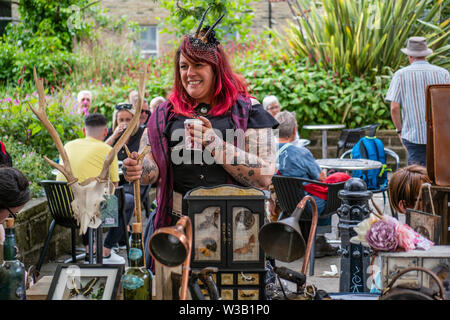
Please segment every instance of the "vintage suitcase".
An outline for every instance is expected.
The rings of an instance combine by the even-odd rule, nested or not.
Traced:
[[[216,273],[213,273],[212,276],[218,288],[222,300],[266,300],[265,291],[265,279],[266,269],[256,269],[243,271],[241,270],[234,270],[230,269],[224,270],[220,270]],[[208,291],[205,285],[199,279],[198,282],[206,299],[209,299]]]
[[[413,267],[422,267],[430,270],[436,274],[444,283],[446,298],[450,297],[450,287],[448,284],[450,281],[450,246],[434,246],[429,250],[425,251],[421,250],[414,250],[406,252],[380,252],[379,254],[381,261],[382,286],[384,290],[387,286],[398,273],[406,269]],[[416,287],[425,287],[434,289],[438,289],[435,281],[426,273],[417,271],[413,271],[406,274],[397,280],[396,284],[409,285]]]
[[[427,86],[426,91],[426,111],[427,133],[426,161],[427,165],[427,171],[430,178],[436,185],[443,186],[450,186],[450,171],[447,166],[450,160],[450,84],[437,84]]]

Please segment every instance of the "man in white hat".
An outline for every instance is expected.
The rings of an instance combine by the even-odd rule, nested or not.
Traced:
[[[423,37],[412,37],[408,39],[406,48],[400,50],[407,55],[409,59],[410,65],[397,71],[394,75],[386,96],[385,100],[390,102],[391,117],[395,127],[401,141],[408,154],[408,165],[415,163],[426,167],[426,145],[427,139],[426,135],[425,100],[425,91],[427,86],[431,84],[439,84],[450,83],[450,79],[449,72],[445,69],[431,64],[426,61],[426,56],[430,55],[433,51],[427,47],[426,39]]]

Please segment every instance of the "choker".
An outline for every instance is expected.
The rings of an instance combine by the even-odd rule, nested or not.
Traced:
[[[211,106],[205,103],[200,103],[195,109],[195,113],[198,115],[206,117],[209,112],[211,108]]]

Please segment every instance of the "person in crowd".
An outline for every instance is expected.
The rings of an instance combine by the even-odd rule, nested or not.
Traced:
[[[271,115],[275,117],[281,110],[281,106],[276,96],[272,95],[267,95],[263,100],[263,105],[264,109],[270,113]]]
[[[9,217],[16,218],[17,213],[21,211],[25,205],[30,199],[30,195],[29,182],[22,172],[17,169],[4,166],[6,167],[0,167],[0,244],[4,243],[5,233],[3,223]]]
[[[103,115],[98,113],[94,113],[89,115],[85,118],[83,130],[85,137],[68,142],[64,147],[70,162],[73,174],[81,183],[89,178],[98,176],[102,170],[105,159],[112,147],[104,142],[107,132],[107,118]],[[103,252],[103,264],[125,264],[125,259],[117,254],[112,250],[113,246],[118,243],[123,232],[123,227],[124,221],[119,214],[118,227],[110,227],[104,241]],[[118,161],[116,156],[110,167],[110,180],[117,188],[119,179],[118,170]],[[89,250],[87,232],[83,237],[83,243],[86,249],[87,254]],[[56,181],[64,181],[67,179],[58,171]],[[127,210],[132,212],[133,208],[128,207]],[[129,203],[134,206],[134,202]],[[87,260],[88,254],[85,255]]]
[[[306,147],[297,147],[292,143],[295,139],[298,125],[295,117],[291,112],[283,111],[276,114],[275,117],[279,124],[278,165],[278,171],[280,175],[304,178],[323,182],[327,179],[325,171],[320,168],[311,152]],[[317,235],[316,242],[315,257],[318,258],[337,254],[337,248],[332,247],[327,241],[324,235]],[[326,200],[313,194],[309,194],[314,198],[317,206],[319,217],[326,207]],[[331,226],[331,216],[323,219],[319,219],[318,226]]]
[[[134,105],[124,102],[116,105],[113,113],[112,128],[109,128],[105,139],[105,143],[113,147],[117,142],[130,123],[136,111]],[[145,128],[145,127],[138,125],[132,132],[130,138],[126,141],[124,146],[120,149],[117,156],[119,161],[122,161],[128,157],[125,149],[125,145],[127,146],[130,152],[137,151],[139,150],[140,141]],[[134,202],[134,189],[133,184],[126,183],[126,182],[122,177],[118,184],[123,186],[126,198],[125,200],[127,204],[126,207],[134,209],[134,205],[128,204],[128,202]],[[122,249],[127,247],[121,232],[118,244],[113,247]],[[142,200],[149,195],[144,193],[147,189],[143,186],[141,189],[141,198]],[[126,211],[127,223],[130,221],[133,211]]]
[[[279,125],[272,116],[256,101],[252,103],[243,78],[233,72],[226,55],[212,28],[206,26],[194,34],[184,36],[175,56],[174,70],[175,78],[172,91],[167,101],[161,104],[152,114],[141,140],[141,149],[147,145],[152,146],[140,166],[136,162],[137,152],[123,161],[125,180],[130,181],[140,180],[142,184],[153,184],[157,182],[157,207],[153,223],[147,223],[154,229],[174,224],[180,215],[187,215],[187,206],[182,200],[187,191],[200,186],[208,187],[224,184],[230,184],[267,189],[275,170],[274,158],[267,149],[267,143],[273,141],[272,130]],[[194,137],[195,150],[190,150],[192,145],[185,146],[185,137]],[[184,126],[185,120],[194,118],[200,120],[200,124]],[[227,139],[226,131],[233,133],[245,133],[245,135],[236,134],[236,138]],[[145,238],[154,231],[147,228]],[[199,162],[197,155],[201,158]]]
[[[154,98],[150,101],[150,110],[152,114],[160,104],[166,101],[166,99],[160,96],[158,96]]]
[[[410,65],[399,70],[395,73],[390,84],[385,100],[390,102],[391,117],[397,133],[404,147],[408,154],[408,166],[415,163],[426,167],[426,145],[427,141],[426,132],[426,110],[425,93],[427,85],[450,83],[450,79],[449,72],[445,69],[431,64],[426,61],[426,56],[430,55],[433,51],[427,47],[426,39],[423,37],[412,37],[408,39],[407,47],[400,50],[408,56]]]
[[[77,96],[78,107],[78,111],[79,113],[83,112],[85,114],[88,112],[92,104],[92,92],[88,90],[83,90],[79,92]]]
[[[116,105],[113,113],[112,122],[112,128],[109,128],[106,136],[105,143],[111,146],[114,146],[128,126],[136,112],[135,106],[127,102],[123,102]],[[134,128],[130,137],[125,143],[130,151],[138,151],[139,147],[140,140],[145,129],[146,128],[139,125]],[[118,160],[120,161],[124,160],[127,156],[126,151],[124,146],[118,153]]]
[[[143,102],[141,110],[140,119],[139,125],[145,127],[147,123],[151,113],[147,99],[143,99]],[[136,110],[138,99],[138,92],[134,90],[130,92],[129,97],[129,103],[131,103]]]
[[[405,214],[407,208],[413,209],[420,195],[422,184],[432,182],[428,176],[426,168],[417,164],[413,164],[402,168],[393,173],[389,181],[388,189],[389,191],[389,198],[392,208],[398,212]],[[422,210],[422,205],[419,198],[418,210]]]
[[[267,95],[263,100],[263,105],[264,109],[270,113],[271,115],[275,117],[281,110],[281,105],[278,100],[276,96],[272,95]],[[303,139],[300,139],[300,137],[298,131],[296,133],[295,140],[291,143],[298,147],[302,147],[306,145],[307,140]]]

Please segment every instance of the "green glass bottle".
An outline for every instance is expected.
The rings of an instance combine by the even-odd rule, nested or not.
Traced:
[[[128,261],[129,259],[129,266],[122,278],[123,296],[124,300],[151,300],[152,282],[152,276],[145,266],[144,261],[144,251],[142,245],[142,224],[138,223],[132,223],[132,240],[129,252]]]
[[[0,300],[25,300],[26,298],[25,267],[23,263],[17,259],[17,250],[15,238],[14,219],[12,218],[6,218],[5,239],[3,249],[3,262],[0,267]]]

